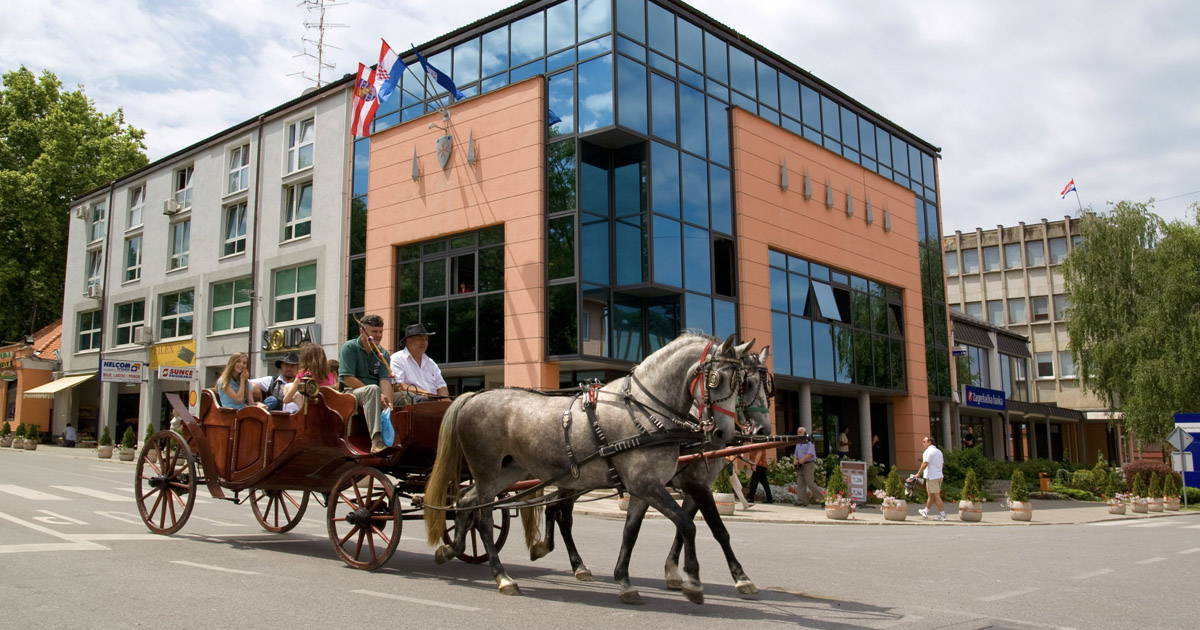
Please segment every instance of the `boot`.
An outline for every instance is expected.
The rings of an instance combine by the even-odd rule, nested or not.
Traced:
[[[377,433],[372,436],[371,448],[370,452],[373,454],[383,450],[387,447],[382,438],[380,433]]]

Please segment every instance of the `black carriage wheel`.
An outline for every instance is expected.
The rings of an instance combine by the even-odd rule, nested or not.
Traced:
[[[170,430],[164,430],[153,434],[138,456],[135,474],[135,498],[141,518],[151,532],[162,535],[171,535],[180,529],[186,522],[194,506],[197,483],[196,469],[191,450],[180,435]]]
[[[299,524],[306,510],[311,493],[305,490],[298,502],[294,493],[284,490],[266,490],[252,489],[250,499],[251,507],[258,522],[266,530],[273,533],[284,533],[290,531]]]
[[[488,555],[477,530],[473,528],[466,537],[464,551],[456,557],[461,561],[472,564],[481,564],[488,561]],[[493,507],[493,525],[492,534],[497,553],[504,547],[510,527],[511,514],[514,510],[497,507]],[[453,511],[448,511],[446,528],[443,534],[443,542],[448,545],[453,541],[457,527]],[[502,500],[508,497],[508,493],[502,493],[497,496],[497,500]]]
[[[393,554],[400,538],[402,523],[399,496],[390,480],[377,469],[359,466],[345,473],[336,483],[327,503],[328,534],[336,554],[349,566],[356,569],[373,570],[385,564]]]

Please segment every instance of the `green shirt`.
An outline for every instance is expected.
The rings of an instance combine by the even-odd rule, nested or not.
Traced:
[[[339,354],[339,379],[343,380],[348,376],[356,377],[366,385],[376,384],[388,378],[388,370],[387,363],[390,359],[388,353],[380,348],[384,357],[382,361],[377,355],[364,349],[361,335],[343,344]]]

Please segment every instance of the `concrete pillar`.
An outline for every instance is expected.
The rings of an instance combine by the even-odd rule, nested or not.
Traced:
[[[1045,417],[1046,431],[1046,452],[1045,457],[1049,459],[1053,457],[1052,456],[1050,417],[1048,415]]]
[[[811,389],[811,385],[803,382],[800,386],[799,406],[800,416],[800,424],[811,437],[813,433]]]
[[[161,383],[156,374],[150,374],[148,381],[144,382],[140,388],[139,413],[139,420],[137,430],[137,443],[140,447],[143,443],[147,425],[153,423],[156,429],[159,418],[160,401],[162,388]]]
[[[861,454],[861,460],[866,462],[869,466],[872,462],[872,438],[871,422],[870,397],[869,393],[861,392],[858,397],[859,417],[859,439]]]
[[[952,448],[951,437],[951,414],[950,403],[946,402],[940,403],[941,421],[941,428],[940,447],[943,452],[947,452],[957,449]]]
[[[106,426],[114,445],[118,445],[121,437],[120,435],[115,435],[116,429],[117,398],[118,384],[109,382],[101,382],[100,387],[100,403],[98,411],[98,418],[96,439],[99,441],[104,432]]]
[[[1081,422],[1075,426],[1080,438],[1080,449],[1082,453],[1082,457],[1080,461],[1086,466],[1088,465],[1088,455],[1086,433],[1086,425]]]

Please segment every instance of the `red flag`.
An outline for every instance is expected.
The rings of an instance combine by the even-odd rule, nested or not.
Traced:
[[[354,87],[352,105],[354,113],[352,132],[355,136],[366,137],[370,135],[370,127],[379,104],[374,84],[376,69],[371,69],[368,74],[366,66],[359,62],[359,68]]]
[[[1068,193],[1076,191],[1076,187],[1072,178],[1069,183],[1066,185],[1061,193],[1063,199],[1065,199],[1065,197]]]

